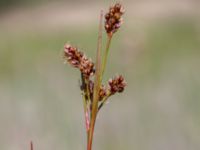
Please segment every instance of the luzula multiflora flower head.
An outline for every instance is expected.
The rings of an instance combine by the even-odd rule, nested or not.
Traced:
[[[114,95],[114,94],[123,92],[126,85],[127,85],[122,75],[118,75],[116,76],[113,78],[112,78],[108,81],[108,85],[107,86],[103,85],[100,86],[99,95],[99,101],[101,101],[105,99],[106,97],[106,99],[112,95]],[[92,80],[90,80],[89,83],[89,87],[90,97],[92,101],[93,96],[94,84]]]
[[[72,45],[66,44],[64,47],[64,57],[68,62],[70,64],[74,67],[77,68],[79,68],[82,74],[87,78],[88,78],[94,74],[94,64],[91,59],[88,59],[85,54],[84,54],[75,47],[70,46]]]
[[[117,31],[120,27],[122,23],[122,19],[121,17],[124,13],[124,9],[120,3],[115,4],[114,6],[110,7],[109,11],[110,12],[106,13],[105,18],[105,29],[107,33],[107,34],[111,35]]]
[[[119,76],[117,76],[112,79],[111,79],[108,81],[109,85],[109,91],[111,95],[115,94],[116,92],[120,93],[123,92],[126,85],[126,83],[124,79],[120,74]]]

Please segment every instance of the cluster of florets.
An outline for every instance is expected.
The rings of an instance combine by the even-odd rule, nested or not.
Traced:
[[[99,101],[101,101],[110,96],[116,94],[114,93],[119,93],[123,92],[124,89],[126,85],[126,83],[124,79],[121,75],[117,75],[119,76],[115,76],[114,78],[109,80],[107,86],[103,85],[101,85],[99,92]],[[93,81],[90,80],[89,83],[89,87],[90,97],[91,101],[93,99],[93,95],[94,85]]]
[[[75,47],[70,46],[72,45],[66,44],[64,47],[64,55],[65,59],[74,67],[77,68],[81,69],[80,70],[86,78],[88,78],[93,75],[95,71],[94,68],[94,64],[91,59],[89,59],[80,51]]]
[[[124,91],[124,87],[126,86],[126,83],[124,79],[120,74],[119,76],[117,76],[112,79],[111,79],[108,81],[109,85],[109,90],[111,95],[115,94],[116,92],[120,93]]]
[[[126,85],[126,83],[124,79],[120,74],[119,76],[115,76],[114,78],[109,80],[108,83],[108,85],[106,86],[102,85],[100,88],[99,95],[99,99],[100,101],[104,99],[109,97],[110,96],[116,94],[114,93],[119,93],[123,92],[124,89]]]
[[[107,33],[108,34],[112,34],[116,32],[120,27],[122,23],[122,19],[121,17],[124,13],[124,9],[120,3],[115,4],[114,6],[110,7],[109,11],[110,12],[106,13],[105,18],[105,29]]]

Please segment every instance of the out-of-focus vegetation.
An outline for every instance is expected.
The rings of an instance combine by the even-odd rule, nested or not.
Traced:
[[[134,150],[176,150],[196,150],[200,149],[200,108],[200,72],[199,68],[200,60],[200,33],[199,20],[195,17],[174,17],[153,21],[134,20],[130,14],[128,9],[124,24],[112,43],[109,62],[106,74],[105,81],[115,72],[122,73],[126,78],[128,84],[127,89],[123,94],[110,99],[110,103],[103,109],[98,118],[94,142],[94,149],[100,150]],[[78,92],[79,85],[77,79],[79,72],[63,64],[62,53],[64,43],[71,41],[85,51],[88,55],[94,59],[96,47],[97,31],[96,23],[91,23],[77,28],[77,23],[74,27],[58,28],[48,29],[48,21],[47,28],[26,27],[16,26],[0,26],[0,121],[0,149],[4,150],[17,150],[28,149],[29,140],[33,140],[36,150],[62,150],[66,149],[75,150],[83,150],[85,145],[84,120],[81,96]],[[29,24],[25,19],[24,25]]]

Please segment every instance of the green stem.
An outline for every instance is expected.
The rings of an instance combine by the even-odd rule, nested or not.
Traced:
[[[101,82],[103,79],[103,77],[105,70],[107,62],[109,50],[111,44],[112,34],[108,34],[107,39],[106,47],[105,52],[103,56],[102,69],[101,78]]]
[[[98,112],[99,112],[101,108],[102,108],[105,103],[107,99],[106,97],[105,101],[104,101],[100,104],[98,108]]]
[[[101,109],[108,99],[111,95],[110,92],[102,101],[98,108],[98,111]]]
[[[89,131],[88,124],[87,126],[88,120],[87,121],[88,117],[87,115],[89,114],[88,107],[87,109],[89,100],[88,97],[88,89],[87,91],[88,83],[88,79],[87,81],[81,72],[81,78],[82,82],[81,89],[82,87],[81,91],[82,90],[83,101],[84,111],[85,123],[87,138],[88,141],[89,137]]]
[[[89,107],[91,102],[90,95],[89,86],[90,82],[89,84],[89,79],[86,79],[86,91],[85,92],[87,96],[87,102],[88,100],[87,106]]]
[[[84,94],[86,93],[82,93],[83,97],[83,102],[84,110],[85,124],[86,129],[87,139],[89,138],[89,130],[87,126],[87,114],[89,114],[87,107],[87,100],[85,95]]]
[[[98,111],[98,107],[99,93],[101,82],[101,57],[102,41],[102,25],[103,11],[101,11],[100,16],[99,28],[98,39],[97,46],[96,63],[96,68],[95,77],[94,86],[93,97],[91,117],[90,125],[89,138],[88,145],[88,149],[86,150],[92,150],[92,146],[94,130],[96,119],[96,118]]]
[[[85,92],[83,90],[82,94],[83,98],[83,106],[84,110],[85,124],[86,131],[87,137],[87,141],[89,138],[89,131],[87,127],[87,118],[86,114],[88,113],[87,106],[87,101],[88,103],[87,97]]]

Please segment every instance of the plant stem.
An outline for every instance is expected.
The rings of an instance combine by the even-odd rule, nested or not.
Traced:
[[[33,142],[31,140],[30,145],[30,150],[33,150]]]
[[[89,140],[89,136],[90,122],[91,115],[90,106],[91,101],[90,96],[89,86],[90,82],[89,84],[89,79],[86,79],[86,92],[87,96],[86,109],[86,115],[85,113],[86,117],[86,121],[87,129],[86,127],[87,133],[87,142]]]
[[[101,57],[102,41],[102,25],[103,11],[101,11],[100,16],[99,28],[98,39],[97,46],[96,63],[96,69],[95,76],[93,96],[92,110],[90,125],[89,135],[88,146],[88,150],[92,150],[92,146],[94,130],[96,118],[98,110],[99,91],[100,90],[101,80]]]
[[[85,121],[85,125],[87,137],[87,142],[89,138],[89,126],[90,120],[89,118],[90,112],[88,108],[89,100],[89,91],[88,87],[89,83],[89,80],[85,78],[83,74],[81,72],[81,80],[82,84],[81,82],[81,87],[83,99],[84,113]]]
[[[112,33],[110,34],[108,34],[107,39],[106,48],[105,52],[103,56],[102,69],[101,78],[101,82],[103,79],[103,74],[104,74],[107,62],[108,55],[110,46],[111,45]]]
[[[87,97],[85,92],[82,92],[83,99],[84,113],[85,121],[85,125],[87,137],[88,140],[89,136],[89,128],[87,124],[88,120],[86,119],[88,119],[87,114],[89,113],[87,107],[87,100],[88,102]]]
[[[98,111],[101,109],[106,102],[110,96],[111,95],[109,95],[105,97],[102,101],[98,108]]]

